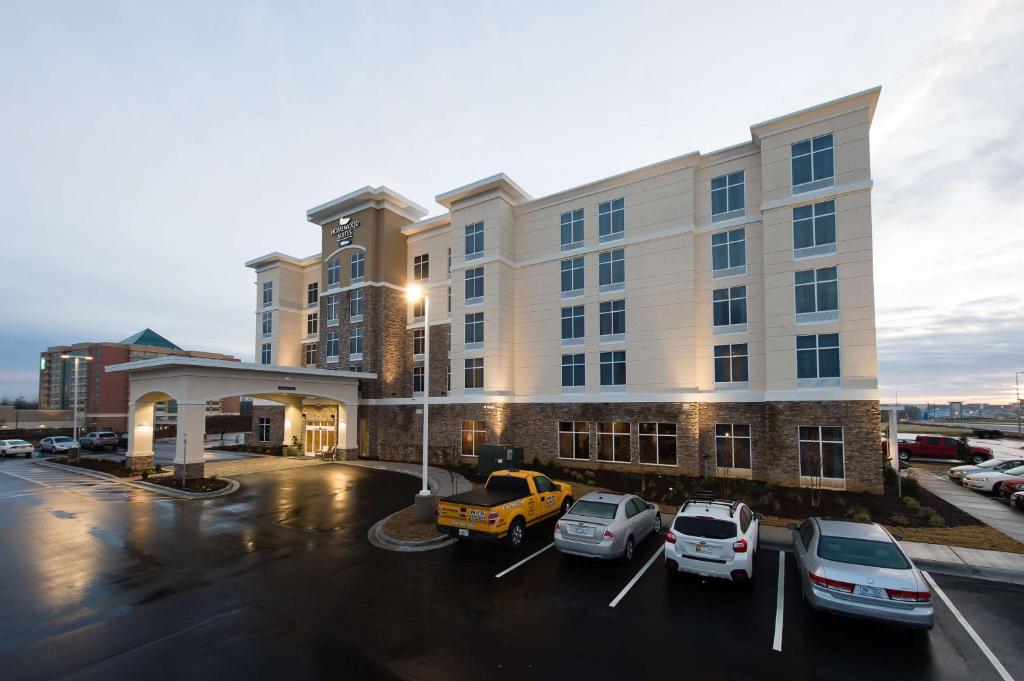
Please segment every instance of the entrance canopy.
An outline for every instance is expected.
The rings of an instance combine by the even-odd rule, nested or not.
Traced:
[[[342,449],[355,451],[357,446],[358,379],[375,379],[377,374],[267,365],[187,357],[164,357],[109,366],[107,372],[129,372],[129,435],[127,463],[130,470],[147,470],[153,466],[154,405],[158,402],[174,399],[178,405],[177,439],[174,459],[176,472],[192,477],[202,477],[206,408],[207,401],[245,396],[278,402],[286,407],[282,444],[291,444],[293,436],[303,440],[302,406],[306,404],[337,404],[338,410],[336,441]]]

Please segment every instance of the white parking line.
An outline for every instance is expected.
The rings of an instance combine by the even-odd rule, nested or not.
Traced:
[[[928,582],[934,592],[938,595],[964,628],[985,655],[1004,681],[1013,681],[1013,677],[1008,672],[947,596],[931,577],[928,572],[922,571],[923,575]]]
[[[659,549],[653,554],[647,562],[616,597],[609,603],[609,607],[614,608],[650,567],[657,558],[662,555],[665,549],[664,542]]]
[[[779,555],[779,567],[777,589],[777,600],[775,620],[775,628],[773,646],[773,650],[781,652],[782,648],[783,618],[784,585],[786,553],[780,550]]]
[[[554,546],[553,542],[520,561],[503,571],[495,575],[495,578],[500,578],[507,574]]]

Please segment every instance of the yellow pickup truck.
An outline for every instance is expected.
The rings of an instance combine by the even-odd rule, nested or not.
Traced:
[[[540,473],[522,470],[498,470],[489,475],[484,488],[450,496],[440,500],[437,509],[437,528],[439,532],[460,539],[480,539],[497,540],[506,539],[511,546],[518,547],[523,543],[526,528],[548,518],[564,515],[572,505],[572,488],[568,483],[552,481]]]

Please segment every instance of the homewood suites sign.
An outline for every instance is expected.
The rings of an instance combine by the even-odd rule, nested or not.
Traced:
[[[348,245],[352,242],[354,229],[360,226],[360,221],[346,217],[341,219],[338,226],[331,229],[331,235],[337,238],[337,243],[338,247],[342,247]]]

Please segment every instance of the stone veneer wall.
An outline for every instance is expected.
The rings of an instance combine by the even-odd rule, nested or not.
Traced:
[[[272,445],[282,443],[284,435],[284,405],[253,405],[251,430],[246,439],[247,444]],[[261,417],[270,417],[270,441],[261,443],[258,439],[258,419]]]

